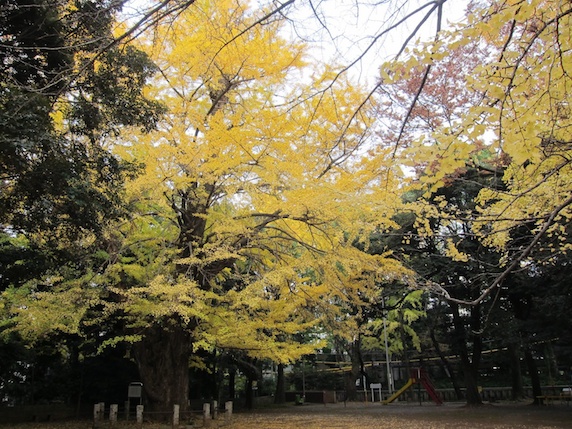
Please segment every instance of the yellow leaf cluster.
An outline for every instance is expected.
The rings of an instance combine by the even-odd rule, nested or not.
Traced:
[[[488,53],[465,81],[466,89],[472,93],[475,101],[456,122],[444,125],[429,135],[419,136],[415,142],[399,153],[413,164],[423,159],[423,174],[412,188],[425,190],[427,196],[444,186],[468,165],[474,165],[474,154],[485,147],[491,155],[488,161],[501,171],[503,186],[482,191],[477,201],[479,217],[474,224],[475,230],[488,245],[503,249],[510,238],[512,229],[526,222],[533,234],[542,231],[548,237],[557,237],[561,232],[560,226],[572,216],[569,201],[571,192],[572,116],[569,103],[572,86],[572,17],[567,3],[548,0],[533,0],[525,2],[493,2],[474,9],[466,24],[437,41],[413,53],[407,65],[432,64],[431,52],[441,52],[443,48],[487,45]],[[465,256],[459,254],[449,245],[450,256],[463,260]],[[389,66],[384,72],[387,78],[396,78]],[[392,70],[404,68],[402,63]]]
[[[301,345],[293,337],[314,330],[320,321],[341,321],[342,302],[358,298],[380,282],[409,275],[390,255],[370,256],[352,246],[374,230],[394,225],[390,215],[399,207],[398,180],[391,162],[378,163],[386,153],[371,159],[367,153],[375,111],[372,101],[356,118],[355,106],[363,100],[367,92],[330,68],[313,69],[305,62],[305,46],[282,38],[279,20],[249,28],[256,15],[244,2],[199,0],[168,26],[159,26],[152,43],[142,43],[162,71],[148,92],[170,108],[157,130],[145,135],[135,132],[122,136],[123,144],[116,149],[121,158],[142,163],[142,173],[127,185],[127,198],[136,209],[131,220],[120,229],[127,250],[121,264],[110,270],[118,294],[125,298],[121,308],[140,326],[158,319],[179,320],[193,328],[194,348],[234,348],[278,362],[290,362],[318,347],[320,339]],[[308,72],[317,78],[310,84],[305,83]],[[136,285],[121,286],[126,276]]]

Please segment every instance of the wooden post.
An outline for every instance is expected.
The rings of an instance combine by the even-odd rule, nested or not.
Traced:
[[[213,419],[217,419],[218,417],[218,401],[214,400],[212,403],[212,417]]]
[[[143,416],[144,406],[142,405],[137,405],[136,410],[136,420],[139,427],[141,428],[143,424]]]
[[[174,404],[173,407],[173,417],[172,424],[174,429],[177,429],[179,425],[180,418],[179,413],[180,407],[178,404]]]
[[[231,401],[227,401],[225,404],[225,418],[228,422],[229,421],[232,419],[233,407],[233,402]]]
[[[203,406],[203,421],[204,427],[209,427],[212,419],[210,414],[210,404],[208,403],[204,403]]]
[[[110,411],[109,418],[111,426],[113,426],[117,423],[118,405],[119,404],[111,404],[110,407]]]

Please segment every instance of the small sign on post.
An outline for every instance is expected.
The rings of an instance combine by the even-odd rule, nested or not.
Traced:
[[[128,387],[128,391],[125,414],[126,416],[126,420],[129,420],[129,416],[133,413],[132,405],[142,405],[143,403],[142,399],[143,395],[143,383],[139,382],[131,382]]]
[[[375,402],[375,389],[378,389],[379,393],[379,401],[382,402],[382,384],[380,383],[371,383],[370,385],[372,397],[372,402]]]
[[[129,399],[134,398],[139,399],[139,405],[141,405],[142,401],[142,391],[143,383],[139,382],[131,382],[128,387],[128,397]]]

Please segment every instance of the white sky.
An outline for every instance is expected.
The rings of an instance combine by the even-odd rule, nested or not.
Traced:
[[[368,47],[377,35],[394,25],[421,6],[428,3],[428,0],[297,0],[293,7],[293,13],[288,14],[293,17],[292,35],[311,42],[314,47],[313,53],[319,61],[329,62],[333,59],[340,64],[347,65],[356,60]],[[379,65],[395,56],[408,36],[415,28],[430,8],[428,7],[377,40],[367,54],[352,70],[352,75],[365,82],[376,78]],[[463,20],[468,0],[447,0],[443,7],[443,29],[451,23],[455,23]],[[436,12],[432,18],[424,23],[416,38],[412,39],[411,44],[419,38],[426,41],[435,36],[436,24]]]

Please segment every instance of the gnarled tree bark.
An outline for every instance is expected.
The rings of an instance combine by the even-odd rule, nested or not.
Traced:
[[[144,398],[149,410],[155,412],[169,412],[173,411],[173,405],[178,404],[182,413],[188,409],[189,395],[189,361],[192,343],[189,333],[180,326],[165,321],[163,326],[159,321],[145,330],[145,337],[139,342],[134,344],[133,348],[143,386]]]

